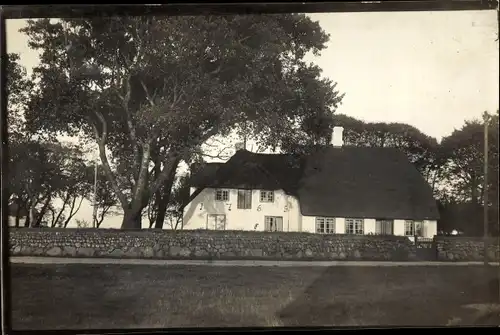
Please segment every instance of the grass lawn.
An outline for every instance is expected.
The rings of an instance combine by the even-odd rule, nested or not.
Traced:
[[[362,325],[447,325],[451,319],[461,318],[463,323],[472,323],[472,311],[461,307],[465,305],[490,302],[494,299],[491,284],[496,273],[479,267],[346,267],[312,268],[243,267],[112,265],[29,265],[13,264],[12,269],[12,309],[14,329],[49,329],[104,328],[255,326]],[[490,319],[482,322],[492,324],[500,320]]]

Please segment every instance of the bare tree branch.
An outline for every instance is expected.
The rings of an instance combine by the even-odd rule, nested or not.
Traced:
[[[226,150],[230,150],[232,148],[230,147],[225,147],[221,149],[220,148],[217,154],[213,155],[203,152],[201,154],[202,156],[211,158],[216,159],[222,159],[224,160],[230,157],[230,154],[223,154]]]

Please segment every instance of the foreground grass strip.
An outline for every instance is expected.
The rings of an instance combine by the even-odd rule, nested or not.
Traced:
[[[369,325],[419,325],[423,326],[446,325],[452,317],[462,315],[464,305],[492,303],[488,283],[497,273],[478,267],[347,267],[235,267],[124,265],[46,264],[12,264],[13,325],[15,329],[36,329],[168,327],[272,326]]]

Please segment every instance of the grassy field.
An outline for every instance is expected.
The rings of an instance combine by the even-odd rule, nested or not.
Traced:
[[[495,272],[476,267],[349,267],[311,268],[176,266],[102,265],[98,266],[80,265],[12,265],[12,309],[14,329],[55,329],[167,327],[273,326],[345,325],[418,325],[422,326],[445,325],[451,322],[471,324],[474,318],[472,311],[462,307],[466,305],[491,302],[498,287],[493,285]],[[481,321],[488,324],[499,323],[499,317]]]

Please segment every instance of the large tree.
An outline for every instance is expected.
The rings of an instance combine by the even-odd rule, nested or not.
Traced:
[[[464,125],[442,140],[440,149],[445,161],[443,168],[443,181],[447,187],[441,198],[441,226],[453,229],[459,229],[470,235],[483,235],[484,185],[484,120],[467,120]],[[489,114],[488,128],[488,181],[487,185],[489,198],[488,203],[490,233],[498,233],[498,197],[499,193],[498,184],[499,163],[498,156],[498,139],[499,119],[497,110],[496,114]]]
[[[10,142],[10,150],[9,165],[10,169],[9,190],[11,194],[10,202],[15,204],[16,212],[12,213],[16,218],[16,226],[18,226],[21,213],[25,210],[31,214],[26,217],[25,225],[40,225],[42,218],[48,211],[52,211],[57,207],[54,203],[60,198],[63,203],[59,213],[63,213],[68,202],[74,203],[76,193],[81,194],[82,175],[77,173],[83,171],[84,165],[82,158],[82,154],[78,148],[65,145],[55,142],[40,141],[36,133],[29,131],[24,121],[24,115],[28,107],[29,95],[34,85],[27,75],[27,71],[20,63],[20,58],[18,54],[8,54],[7,67],[8,119]],[[73,213],[69,213],[69,221]]]
[[[104,171],[124,212],[122,228],[141,228],[141,213],[159,189],[164,197],[169,197],[179,161],[189,162],[199,147],[214,135],[225,135],[235,128],[258,138],[259,142],[267,145],[280,143],[284,135],[300,131],[300,126],[312,113],[330,115],[342,98],[330,80],[320,79],[321,69],[302,60],[307,52],[318,53],[329,39],[318,23],[301,14],[280,15],[141,17],[133,17],[30,21],[23,31],[28,35],[30,47],[40,52],[41,64],[34,71],[39,84],[33,95],[27,115],[28,125],[45,134],[65,133],[73,135],[78,134],[97,143]]]
[[[10,146],[10,190],[13,196],[12,202],[17,204],[16,227],[19,221],[19,210],[25,209],[31,214],[26,218],[25,225],[30,226],[40,226],[43,217],[51,214],[51,221],[54,227],[61,220],[65,226],[77,212],[83,199],[88,191],[88,182],[85,177],[86,165],[81,152],[78,148],[58,143],[50,143],[43,141],[31,140],[20,142],[12,142]]]
[[[484,122],[481,120],[467,120],[462,128],[456,130],[450,135],[444,138],[441,143],[442,156],[446,158],[446,176],[448,185],[452,188],[454,196],[454,201],[463,202],[471,202],[475,204],[481,204],[484,186]],[[488,182],[489,188],[490,200],[495,202],[498,198],[498,110],[496,114],[490,114],[489,127],[488,151],[489,161],[488,167],[489,175]]]

